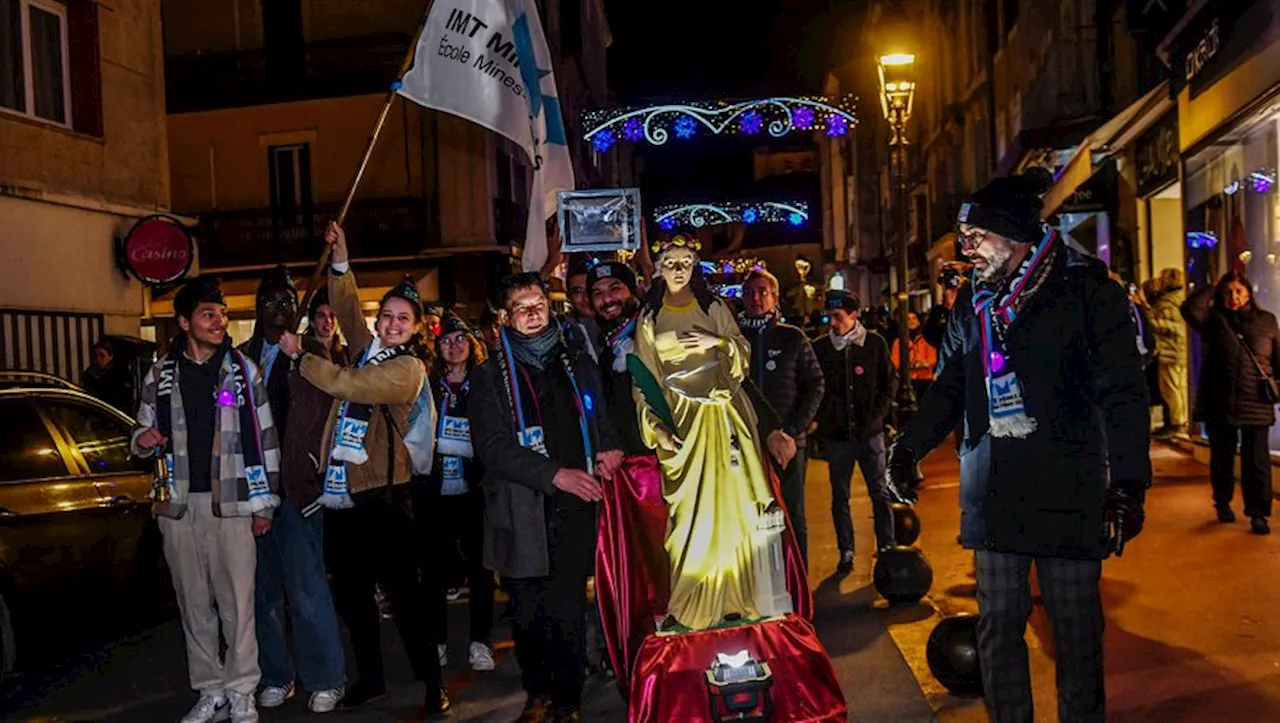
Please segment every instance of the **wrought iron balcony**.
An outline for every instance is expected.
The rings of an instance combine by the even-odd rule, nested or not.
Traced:
[[[262,49],[228,52],[211,52],[166,58],[166,93],[168,113],[182,113],[312,99],[350,96],[384,91],[394,78],[411,39],[404,34],[380,34],[307,43],[292,53],[272,53]]]
[[[199,245],[202,268],[215,270],[289,262],[315,261],[321,251],[325,228],[338,212],[338,203],[318,203],[307,209],[284,211],[273,209],[256,209],[199,213],[200,224],[195,234]],[[344,223],[352,256],[356,258],[381,258],[414,256],[428,248],[431,233],[425,201],[418,197],[358,200],[353,204]]]

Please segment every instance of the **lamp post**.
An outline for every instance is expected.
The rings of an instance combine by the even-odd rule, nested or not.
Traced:
[[[909,270],[907,250],[907,141],[904,130],[911,113],[915,88],[914,69],[915,55],[910,53],[894,52],[879,56],[878,69],[882,110],[892,132],[890,143],[891,179],[895,185],[894,218],[896,231],[898,328],[900,379],[898,394],[899,414],[904,417],[916,410],[916,398],[910,380],[911,359],[908,320],[908,282]]]

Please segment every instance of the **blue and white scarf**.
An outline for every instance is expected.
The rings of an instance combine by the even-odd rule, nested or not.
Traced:
[[[1022,263],[1017,273],[1008,283],[995,286],[979,281],[975,271],[973,305],[980,323],[983,369],[988,395],[989,429],[992,436],[998,438],[1025,438],[1036,431],[1039,423],[1026,413],[1022,387],[1005,344],[1005,331],[1046,280],[1058,247],[1058,234],[1050,228]],[[1005,292],[997,299],[997,294],[1003,286]]]
[[[353,403],[344,399],[341,403],[331,446],[322,496],[315,501],[322,506],[332,509],[343,509],[353,507],[354,503],[350,496],[346,463],[365,464],[369,458],[365,443],[369,422],[372,416],[373,405]],[[366,349],[355,366],[359,368],[368,365],[376,366],[391,359],[414,352],[412,345],[403,344],[392,347],[383,348],[370,355],[374,345]]]

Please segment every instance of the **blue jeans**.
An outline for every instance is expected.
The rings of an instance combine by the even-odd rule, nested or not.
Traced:
[[[886,463],[886,451],[883,434],[861,441],[825,440],[829,466],[829,473],[832,490],[832,512],[838,547],[842,554],[854,551],[854,531],[850,509],[850,488],[855,463],[861,468],[872,505],[878,549],[895,546],[894,522],[891,505],[892,501],[885,477]]]
[[[257,567],[255,587],[255,616],[263,687],[283,686],[298,679],[304,689],[312,692],[336,688],[346,684],[344,656],[336,615],[325,573],[323,550],[323,509],[306,518],[289,500],[277,509],[271,530],[257,540]],[[286,640],[286,597],[297,660],[296,676]]]

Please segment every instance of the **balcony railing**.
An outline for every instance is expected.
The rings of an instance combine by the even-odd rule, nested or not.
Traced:
[[[308,43],[291,56],[262,49],[228,52],[211,52],[166,58],[166,95],[169,114],[322,98],[341,97],[384,91],[394,78],[407,50],[410,37],[402,34],[381,34]]]
[[[282,212],[272,209],[258,209],[199,213],[200,224],[196,232],[202,269],[221,269],[315,260],[321,251],[325,228],[339,210],[337,203],[324,203],[291,212]],[[352,256],[358,258],[385,258],[417,255],[428,247],[430,234],[425,200],[410,197],[359,200],[353,204],[344,223]]]

